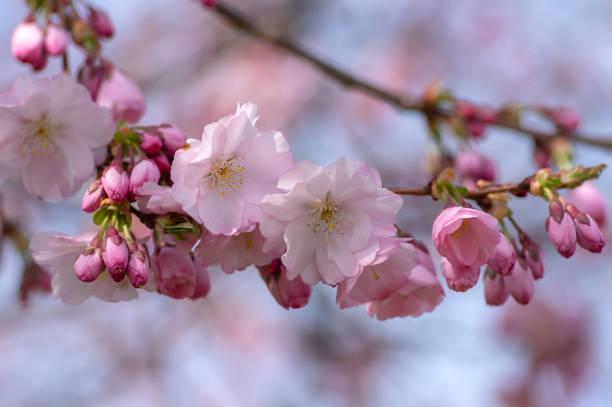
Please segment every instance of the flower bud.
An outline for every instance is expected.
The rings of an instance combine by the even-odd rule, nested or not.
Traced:
[[[45,59],[44,40],[43,32],[35,22],[22,22],[17,26],[13,32],[11,43],[11,51],[13,56],[18,60],[24,63],[29,63],[33,65],[40,65],[40,61]]]
[[[481,121],[477,120],[468,120],[465,125],[466,131],[469,137],[477,139],[482,137],[483,136],[486,129],[486,124]]]
[[[88,59],[78,73],[78,82],[85,86],[90,93],[91,97],[95,101],[103,79],[105,75],[104,67],[94,65],[93,62]]]
[[[128,248],[124,240],[113,227],[109,227],[106,232],[106,234],[102,248],[103,249],[102,256],[105,264],[113,278],[117,278],[127,270],[129,258],[129,253]],[[121,276],[121,281],[124,276]]]
[[[147,132],[144,132],[139,135],[140,148],[146,153],[151,155],[156,154],[160,152],[162,148],[162,141],[158,135]]]
[[[45,38],[45,48],[48,54],[56,56],[62,55],[65,53],[68,43],[68,34],[64,29],[50,23],[47,27]]]
[[[555,199],[550,202],[549,207],[549,213],[552,218],[558,223],[561,223],[563,219],[564,211],[563,205],[559,201]]]
[[[82,210],[87,213],[93,213],[99,208],[100,204],[104,198],[104,189],[100,179],[97,179],[90,184],[85,193],[82,200]]]
[[[113,68],[109,75],[103,81],[98,92],[96,101],[98,105],[109,108],[113,114],[114,121],[125,121],[131,123],[135,123],[139,121],[146,109],[145,101],[141,91],[134,81],[117,68]]]
[[[579,209],[580,211],[592,216],[599,225],[602,226],[606,223],[606,202],[603,195],[594,182],[590,181],[586,181],[580,186],[571,191],[569,197],[569,201]]]
[[[525,233],[520,233],[520,239],[523,247],[525,259],[529,269],[532,273],[535,280],[542,278],[544,275],[544,271],[543,258],[542,251],[539,245],[535,244]]]
[[[544,112],[547,117],[554,122],[557,127],[561,130],[567,132],[572,132],[579,126],[580,122],[580,118],[578,114],[572,110],[567,108],[561,107],[563,108],[551,109],[546,109]]]
[[[464,292],[476,285],[480,274],[480,267],[475,268],[461,267],[454,266],[444,257],[441,258],[441,271],[447,282],[449,289],[460,292]]]
[[[193,264],[196,271],[195,280],[194,292],[190,298],[193,300],[206,297],[209,292],[210,292],[211,286],[209,274],[206,266],[202,265],[194,259],[192,259]]]
[[[522,258],[517,260],[511,274],[502,278],[505,286],[517,303],[524,305],[528,304],[533,296],[534,288],[534,279],[532,274],[522,262]]]
[[[498,306],[504,304],[507,300],[509,296],[509,292],[504,283],[503,276],[500,275],[494,272],[490,269],[487,269],[484,276],[484,284],[485,300],[488,305]]]
[[[288,280],[285,267],[278,258],[267,266],[259,267],[260,275],[265,282],[270,292],[280,306],[286,309],[303,307],[308,303],[311,292],[311,286],[303,282],[300,276],[292,280]]]
[[[516,253],[512,245],[503,233],[500,233],[500,241],[496,247],[495,252],[492,257],[488,260],[488,264],[494,272],[498,273],[501,275],[508,275],[511,271],[516,261]]]
[[[148,182],[158,183],[160,176],[160,172],[156,164],[152,161],[148,159],[144,159],[135,165],[130,175],[130,194],[132,198],[136,198],[140,195],[140,191],[143,185]]]
[[[190,298],[196,293],[197,277],[197,271],[193,261],[188,253],[173,246],[165,246],[160,248],[153,258],[156,268],[156,280],[158,291],[163,294],[175,299]],[[205,277],[201,276],[203,282]]]
[[[573,219],[576,230],[577,243],[585,249],[595,253],[600,253],[605,245],[605,240],[601,231],[593,217],[582,213],[574,206],[570,204],[567,208],[567,211]]]
[[[135,288],[139,288],[143,286],[147,283],[149,276],[149,263],[147,255],[141,245],[139,248],[130,254],[127,269],[127,275],[130,282]]]
[[[184,146],[186,142],[186,138],[184,134],[178,127],[167,125],[161,125],[158,129],[163,141],[163,147],[169,154],[173,155],[176,151]]]
[[[171,165],[166,155],[164,154],[158,154],[150,157],[155,163],[160,171],[162,173],[170,171]]]
[[[88,21],[90,25],[93,29],[100,37],[111,38],[114,34],[114,27],[111,20],[107,14],[99,10],[90,7],[89,9],[90,13],[88,17]]]
[[[105,269],[105,265],[102,258],[100,249],[96,247],[88,246],[82,252],[75,262],[74,267],[75,273],[80,280],[84,282],[94,282]]]
[[[101,178],[101,182],[108,197],[115,201],[121,201],[127,198],[128,195],[130,182],[127,174],[119,164],[115,163],[106,168],[105,169]]]
[[[493,181],[496,176],[496,170],[493,161],[473,150],[468,150],[461,153],[457,159],[455,166],[457,172],[463,176],[476,180],[482,179],[488,181]]]
[[[565,212],[560,223],[556,221],[551,217],[548,217],[545,225],[550,239],[553,245],[562,256],[568,258],[574,254],[576,247],[576,229],[571,217]]]

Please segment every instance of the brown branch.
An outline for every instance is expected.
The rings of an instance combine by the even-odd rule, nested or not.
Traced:
[[[385,102],[401,110],[418,112],[429,117],[448,118],[455,114],[451,111],[437,107],[428,106],[418,98],[397,94],[354,76],[320,59],[288,39],[270,33],[233,8],[216,2],[209,7],[236,29],[283,49],[291,54],[308,61],[330,78],[349,88],[353,88]],[[530,137],[537,141],[543,142],[557,136],[569,137],[572,141],[580,143],[612,150],[612,138],[605,138],[575,133],[567,134],[543,132],[528,128],[504,118],[499,118],[493,123],[488,124],[511,130]]]

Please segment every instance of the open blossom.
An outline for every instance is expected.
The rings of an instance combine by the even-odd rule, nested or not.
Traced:
[[[91,296],[107,301],[114,302],[131,300],[137,297],[137,293],[127,280],[117,284],[105,272],[92,282],[82,282],[75,273],[75,263],[94,236],[94,233],[88,233],[75,237],[53,232],[46,232],[35,235],[30,242],[30,247],[35,261],[42,266],[53,270],[52,287],[53,297],[62,299],[65,304],[79,305]]]
[[[85,181],[93,175],[95,170],[93,150],[106,145],[113,138],[114,128],[109,111],[93,103],[86,89],[65,75],[59,75],[52,78],[33,79],[24,77],[18,78],[0,105],[0,161],[2,165],[21,172],[24,185],[30,194],[48,201],[58,201],[62,198],[73,195]]]
[[[287,275],[290,280],[300,276],[305,283],[313,285],[320,281],[333,285],[355,276],[366,266],[371,265],[389,239],[395,235],[395,217],[402,205],[402,198],[383,187],[377,171],[368,167],[365,163],[342,158],[325,168],[312,163],[301,163],[278,185],[288,189],[292,182],[294,187],[287,193],[267,195],[262,202],[263,215],[260,225],[261,234],[268,238],[264,250],[284,243],[287,249],[281,260],[287,269]]]
[[[200,243],[195,250],[195,256],[200,262],[209,266],[219,264],[225,273],[230,274],[237,270],[243,270],[251,265],[260,266],[266,266],[282,255],[282,251],[278,248],[264,252],[263,248],[265,240],[257,226],[252,232],[244,232],[238,235],[232,236],[205,234]]]
[[[500,239],[500,234],[497,228],[498,222],[496,218],[484,212],[470,208],[456,206],[444,209],[435,220],[432,229],[432,237],[434,244],[440,255],[447,258],[450,263],[458,268],[478,268],[486,263],[495,252]]]
[[[96,101],[98,105],[109,108],[112,112],[114,121],[125,121],[129,123],[135,123],[139,121],[146,109],[146,104],[141,91],[137,84],[129,77],[119,69],[114,68],[110,73],[102,82],[97,93]]]
[[[264,196],[278,191],[276,187],[280,175],[293,165],[293,157],[289,150],[289,146],[282,134],[275,131],[259,132],[255,125],[257,118],[256,106],[249,103],[238,107],[236,113],[206,126],[201,140],[189,138],[187,147],[176,152],[171,170],[172,188],[175,200],[181,204],[184,210],[213,234],[233,235],[253,229],[261,216],[260,202]]]

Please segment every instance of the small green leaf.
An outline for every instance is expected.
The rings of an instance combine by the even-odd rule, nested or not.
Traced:
[[[103,223],[104,219],[108,216],[108,210],[105,208],[100,208],[95,212],[93,216],[93,223],[99,226]]]
[[[462,186],[455,186],[456,191],[462,196],[465,197],[467,195],[468,191],[468,189],[466,187]]]

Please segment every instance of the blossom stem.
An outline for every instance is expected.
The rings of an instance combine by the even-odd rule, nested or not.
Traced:
[[[213,10],[234,28],[268,43],[283,49],[293,55],[311,63],[329,78],[334,80],[346,87],[356,89],[397,108],[401,110],[418,112],[429,118],[449,119],[456,113],[438,106],[427,105],[418,98],[409,95],[394,93],[355,76],[324,61],[290,40],[279,35],[269,33],[247,17],[233,8],[216,1],[212,6],[206,8]],[[519,134],[531,137],[534,141],[542,143],[549,141],[554,137],[565,136],[575,142],[602,148],[612,150],[612,136],[603,137],[576,133],[568,134],[556,132],[545,132],[526,127],[508,118],[499,117],[492,123],[486,123],[491,125],[511,130]],[[478,117],[473,120],[480,120]]]

